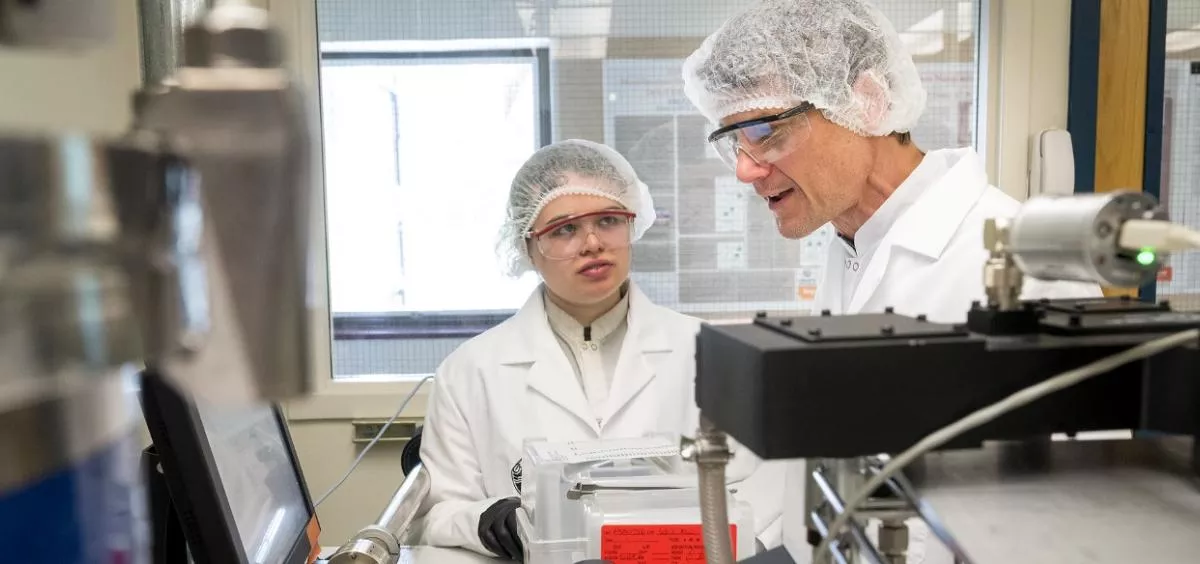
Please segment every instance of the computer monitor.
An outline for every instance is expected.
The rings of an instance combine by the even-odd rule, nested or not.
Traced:
[[[157,511],[156,520],[171,512],[178,518],[192,561],[198,564],[302,564],[314,561],[319,549],[317,539],[320,528],[283,415],[277,406],[220,406],[197,401],[182,394],[170,381],[148,369],[141,377],[142,408],[153,442],[153,450],[174,512]]]

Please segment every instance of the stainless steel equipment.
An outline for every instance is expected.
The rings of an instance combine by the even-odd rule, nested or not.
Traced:
[[[404,537],[421,504],[429,494],[430,482],[428,473],[419,462],[409,473],[393,495],[387,506],[374,523],[362,529],[334,553],[329,560],[330,564],[390,564],[397,561]]]
[[[1155,254],[1154,260],[1138,262],[1138,249],[1122,249],[1117,242],[1122,222],[1133,219],[1166,219],[1166,214],[1152,196],[1139,192],[1115,192],[1110,193],[1064,197],[1033,198],[1021,206],[1020,211],[1010,221],[994,220],[1008,224],[1007,246],[1020,272],[1026,276],[1048,280],[1071,280],[1093,282],[1115,287],[1135,287],[1154,280],[1164,257]]]
[[[710,435],[726,432],[764,459],[804,459],[808,463],[807,518],[809,546],[787,546],[794,555],[825,543],[833,550],[813,553],[814,562],[906,562],[913,515],[933,534],[923,545],[950,551],[958,562],[981,562],[1172,561],[1200,551],[1200,537],[1189,533],[1200,520],[1200,496],[1188,485],[1200,471],[1198,441],[1200,343],[1190,342],[1200,324],[1200,314],[1174,311],[1167,304],[1143,303],[1128,298],[1020,301],[1023,277],[1078,280],[1128,287],[1150,281],[1165,258],[1161,251],[1122,247],[1122,230],[1136,219],[1140,230],[1163,226],[1164,212],[1145,194],[1119,193],[1103,195],[1032,199],[1013,217],[987,221],[983,240],[990,255],[983,268],[987,302],[970,306],[965,325],[950,325],[892,313],[755,319],[754,324],[703,326],[698,341],[697,400]],[[865,491],[881,481],[882,453],[901,453],[929,434],[983,408],[1088,363],[1105,359],[1139,344],[1150,356],[1107,362],[1096,376],[980,423],[908,468],[913,476],[884,479],[885,489]],[[1131,430],[1171,440],[1136,438],[1102,446],[1049,441],[1051,434],[1117,429]],[[1036,479],[1051,485],[1037,490],[1057,504],[1070,502],[1070,519],[1055,506],[1017,516],[1004,498],[1037,507],[1032,485]],[[1078,520],[1097,524],[1098,539],[1090,541],[1078,529],[1054,524]],[[1070,541],[1048,543],[1049,529],[1065,531]],[[709,562],[731,562],[725,550],[714,550]],[[1055,486],[1071,492],[1070,499],[1053,499]],[[875,541],[868,540],[869,520],[880,526]],[[854,419],[845,420],[845,402],[854,401]],[[706,519],[705,528],[719,531],[723,522]],[[1164,452],[1158,442],[1186,443]],[[1003,516],[980,525],[976,515]],[[1186,232],[1187,246],[1195,246],[1200,237]],[[1119,509],[1104,506],[1108,490]]]
[[[134,129],[111,148],[119,204],[130,247],[132,282],[136,286],[147,360],[194,394],[215,401],[275,400],[304,395],[309,387],[307,294],[311,132],[299,92],[282,66],[279,41],[262,10],[234,3],[219,5],[186,33],[184,65],[169,84],[138,93]]]
[[[83,135],[0,132],[0,449],[7,454],[0,476],[0,541],[54,563],[144,562],[147,556],[143,504],[137,483],[136,404],[131,376],[141,362],[152,364],[191,394],[217,401],[279,400],[305,394],[308,381],[307,254],[309,125],[298,93],[281,64],[278,41],[263,10],[234,1],[217,5],[187,31],[184,65],[171,78],[134,95],[137,117],[128,135],[120,139],[89,138]],[[78,50],[101,44],[112,36],[114,2],[102,0],[0,0],[0,48]]]

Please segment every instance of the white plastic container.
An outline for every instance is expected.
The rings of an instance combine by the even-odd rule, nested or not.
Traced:
[[[678,440],[667,437],[648,437],[641,439],[556,443],[529,440],[526,445],[522,494],[523,510],[518,516],[527,564],[568,564],[624,553],[633,555],[645,553],[699,555],[699,559],[682,560],[703,562],[698,480],[693,468],[678,457]],[[754,554],[755,548],[752,508],[736,502],[729,496],[730,522],[735,529],[736,558],[742,559]]]

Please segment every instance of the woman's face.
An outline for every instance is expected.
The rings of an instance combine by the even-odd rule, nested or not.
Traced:
[[[528,250],[533,263],[550,291],[560,298],[572,304],[584,306],[600,303],[612,296],[628,278],[631,254],[629,241],[632,231],[632,221],[627,210],[615,201],[604,197],[585,195],[564,195],[553,200],[544,207],[533,223],[531,232],[537,235],[529,239]]]

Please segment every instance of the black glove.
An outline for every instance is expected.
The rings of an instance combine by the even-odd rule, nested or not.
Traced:
[[[518,534],[516,511],[521,505],[520,498],[510,497],[498,501],[483,512],[479,519],[478,532],[479,537],[484,547],[501,558],[519,561],[523,561],[523,546]]]

